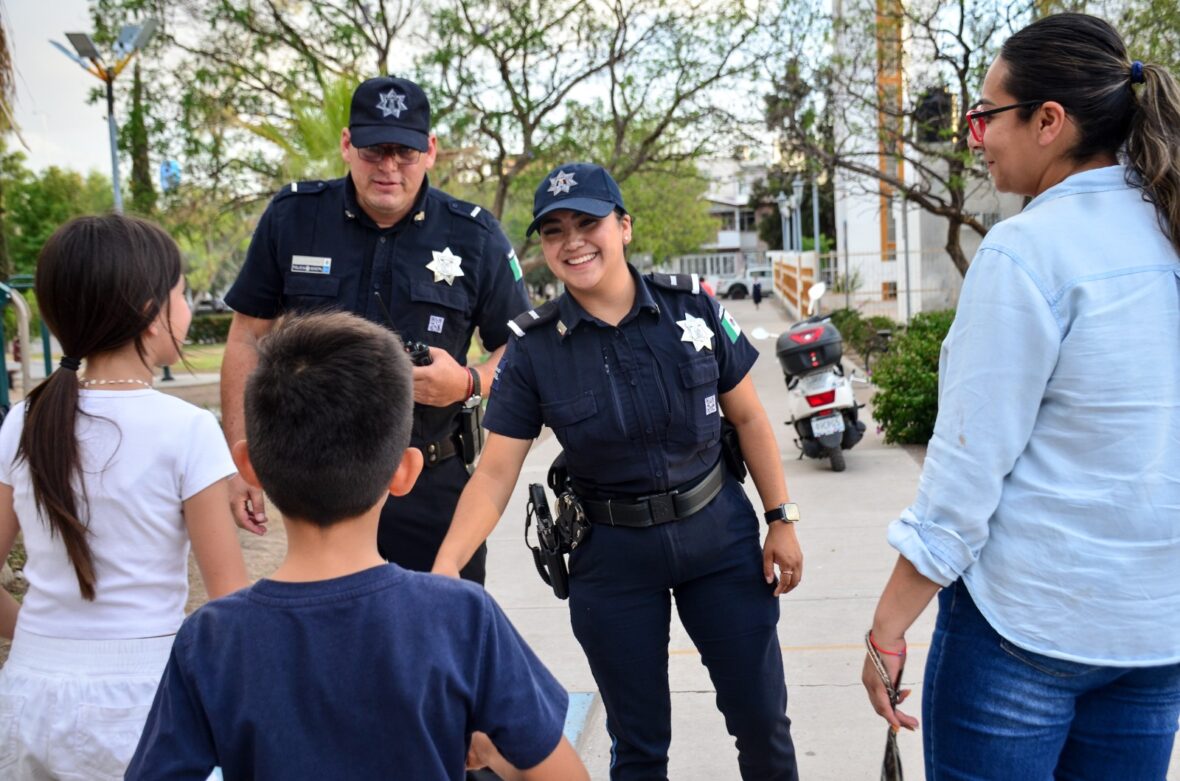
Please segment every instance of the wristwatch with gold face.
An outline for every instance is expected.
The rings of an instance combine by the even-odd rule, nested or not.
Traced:
[[[764,513],[764,518],[768,524],[778,521],[782,521],[786,523],[797,523],[800,519],[800,512],[797,504],[793,503],[784,503],[775,508]]]

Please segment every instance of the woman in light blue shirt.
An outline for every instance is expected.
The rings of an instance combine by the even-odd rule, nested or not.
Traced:
[[[940,609],[926,669],[922,708],[928,779],[1164,779],[1180,711],[1180,86],[1166,70],[1130,59],[1117,32],[1100,19],[1075,13],[1045,17],[1009,38],[986,75],[980,103],[967,114],[972,148],[983,158],[998,190],[1033,197],[1022,213],[992,228],[972,262],[941,357],[939,413],[915,503],[889,528],[889,541],[902,554],[876,608],[863,679],[874,707],[892,726],[914,729],[918,720],[892,706],[874,662],[897,684],[904,661],[905,632],[937,592]]]

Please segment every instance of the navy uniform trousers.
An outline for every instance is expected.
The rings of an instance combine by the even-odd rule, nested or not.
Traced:
[[[461,456],[455,455],[431,467],[424,467],[412,491],[401,497],[389,496],[382,509],[378,533],[378,549],[383,558],[407,569],[426,572],[431,570],[437,553],[447,532],[460,496],[469,478],[466,466]],[[460,573],[462,578],[481,584],[485,583],[487,546],[483,543]]]
[[[798,778],[794,748],[790,733],[781,651],[776,631],[779,603],[763,577],[759,521],[740,484],[730,477],[721,491],[706,508],[687,518],[644,529],[595,524],[586,542],[570,555],[570,604],[572,629],[586,654],[605,705],[608,730],[612,738],[611,781],[665,779],[671,733],[668,673],[671,596],[682,622],[699,651],[717,693],[717,705],[738,748],[741,777],[747,781],[792,781]]]

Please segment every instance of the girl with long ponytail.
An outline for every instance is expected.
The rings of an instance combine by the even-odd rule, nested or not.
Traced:
[[[210,597],[221,596],[248,584],[228,504],[225,478],[235,471],[215,418],[210,413],[152,389],[153,368],[175,362],[190,321],[178,247],[159,226],[130,216],[108,215],[74,219],[60,228],[41,249],[34,286],[42,316],[65,352],[57,369],[10,412],[0,429],[0,560],[7,556],[19,531],[23,532],[29,588],[22,604],[0,591],[0,635],[14,639],[10,656],[0,675],[0,753],[0,777],[120,779],[133,752],[185,608],[190,543]]]

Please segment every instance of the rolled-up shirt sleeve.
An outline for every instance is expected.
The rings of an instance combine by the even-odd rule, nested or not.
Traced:
[[[989,522],[999,504],[1005,480],[1029,442],[1060,347],[1063,332],[1049,294],[1018,258],[1004,250],[984,247],[977,253],[964,282],[955,319],[940,354],[939,408],[934,433],[929,444],[915,502],[888,528],[888,541],[926,577],[944,586],[954,582],[975,562],[989,535]]]

